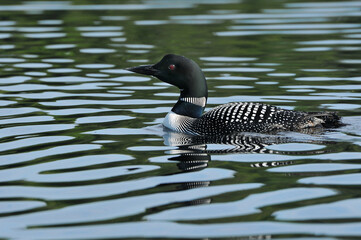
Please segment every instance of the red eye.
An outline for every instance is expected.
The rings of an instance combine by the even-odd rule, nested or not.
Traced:
[[[168,69],[172,71],[176,69],[174,68],[176,68],[174,64],[172,64],[168,66]]]

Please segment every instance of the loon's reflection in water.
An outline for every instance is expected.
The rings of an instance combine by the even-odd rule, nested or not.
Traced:
[[[266,147],[277,144],[294,143],[305,143],[322,144],[326,143],[331,144],[332,142],[317,135],[313,136],[301,135],[296,135],[300,133],[296,133],[281,135],[274,135],[250,133],[242,133],[230,135],[216,136],[195,136],[167,131],[163,136],[165,145],[178,147],[178,149],[171,151],[171,154],[186,154],[184,153],[194,154],[198,153],[214,154],[250,153],[281,154],[288,154],[291,152],[274,150]],[[301,151],[303,152],[292,151],[292,154],[319,154],[327,152],[323,150],[314,150],[312,151]],[[208,145],[215,145],[220,147],[222,149],[207,149]]]
[[[273,150],[266,147],[277,144],[294,143],[312,143],[319,144],[325,142],[318,138],[304,137],[304,139],[287,136],[277,135],[244,134],[240,134],[221,136],[212,136],[208,137],[194,136],[173,132],[166,132],[163,136],[165,145],[178,147],[177,148],[168,152],[174,156],[168,158],[169,161],[174,161],[181,172],[199,171],[207,167],[213,155],[245,153],[272,154],[287,154],[298,155],[303,154],[307,155],[312,154],[322,154],[330,150],[316,150],[297,152],[290,152]],[[293,164],[293,161],[272,161],[270,162],[264,162],[250,163],[250,167],[260,168],[263,167],[273,167]],[[211,182],[207,181],[191,182],[184,181],[180,187],[183,190],[209,186]],[[211,204],[211,198],[204,198],[195,200],[185,203],[187,205]],[[211,149],[207,148],[212,145]],[[326,141],[330,144],[332,142]]]

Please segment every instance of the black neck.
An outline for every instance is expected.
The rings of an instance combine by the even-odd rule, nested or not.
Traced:
[[[197,98],[204,97],[208,98],[208,89],[206,79],[202,71],[200,70],[198,66],[197,67],[197,68],[191,72],[191,75],[186,78],[182,80],[182,84],[178,86],[181,91],[181,97],[199,97]]]
[[[184,116],[188,116],[194,118],[198,118],[202,116],[206,103],[208,95],[208,89],[206,81],[203,72],[199,68],[197,64],[197,68],[191,72],[193,76],[182,80],[182,84],[178,86],[180,90],[180,97],[178,101],[172,109],[173,112]]]
[[[194,118],[198,118],[202,116],[204,108],[204,107],[191,103],[183,101],[184,100],[178,100],[178,102],[173,106],[172,111],[177,114]]]

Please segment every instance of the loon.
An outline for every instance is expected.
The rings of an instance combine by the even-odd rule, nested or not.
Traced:
[[[327,128],[341,126],[340,118],[335,112],[303,112],[283,109],[275,106],[260,103],[242,102],[234,102],[218,106],[203,114],[207,102],[208,94],[208,90],[205,76],[196,62],[183,56],[172,54],[167,54],[157,63],[153,65],[144,65],[135,67],[127,68],[127,70],[136,73],[153,76],[164,82],[175,86],[180,89],[180,96],[177,102],[164,119],[163,124],[165,127],[173,131],[186,134],[203,136],[222,135],[232,134],[242,132],[270,133],[281,131],[301,131],[305,129],[316,128]]]

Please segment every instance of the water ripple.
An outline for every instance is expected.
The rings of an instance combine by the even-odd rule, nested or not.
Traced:
[[[361,173],[355,173],[351,174],[345,174],[328,176],[312,177],[300,179],[298,182],[305,184],[329,185],[361,185]]]
[[[115,66],[112,64],[99,64],[95,63],[93,64],[80,64],[75,66],[78,68],[93,69],[98,69],[111,68]]]
[[[55,102],[40,102],[41,105],[48,106],[70,106],[89,105],[136,105],[161,104],[172,103],[172,101],[160,100],[152,100],[134,99],[130,100],[126,99],[128,100],[58,100]],[[128,95],[123,95],[124,97]]]
[[[273,215],[280,220],[287,220],[298,221],[322,219],[348,219],[346,218],[352,219],[352,218],[356,219],[360,218],[361,214],[361,198],[357,198],[355,199],[351,199],[339,201],[331,203],[321,204],[303,207],[292,209],[275,212]]]
[[[45,48],[48,49],[67,49],[76,47],[76,44],[52,44],[50,45],[46,45]]]
[[[238,67],[236,68],[206,68],[202,70],[205,72],[266,72],[273,71],[276,69],[266,68],[242,68]]]
[[[59,160],[50,162],[39,163],[34,165],[29,165],[21,167],[0,170],[2,177],[1,181],[3,182],[21,180],[31,181],[50,182],[45,180],[48,176],[51,176],[53,180],[60,182],[69,180],[69,178],[65,179],[59,179],[59,176],[67,176],[60,174],[44,174],[44,172],[63,170],[74,170],[75,168],[88,167],[92,167],[99,165],[119,162],[133,160],[131,156],[119,154],[99,154],[97,155],[90,155]],[[114,175],[118,171],[113,171]],[[53,142],[55,142],[53,138]]]
[[[48,125],[43,124],[45,125],[41,125],[21,126],[4,128],[0,129],[0,136],[3,138],[13,136],[18,136],[30,134],[39,133],[49,132],[66,130],[74,128],[76,126],[73,124],[46,124]]]
[[[31,209],[38,208],[46,206],[47,205],[43,202],[37,201],[0,201],[0,214],[3,214],[17,212],[26,211]]]
[[[122,32],[102,32],[104,31],[100,32],[95,31],[93,32],[83,32],[82,31],[81,36],[86,37],[93,37],[97,38],[102,37],[115,37],[122,36],[125,34]]]
[[[39,198],[49,200],[68,200],[93,198],[109,196],[117,194],[122,194],[152,188],[162,184],[166,184],[190,182],[204,182],[215,181],[223,179],[232,178],[235,173],[235,171],[218,168],[208,168],[197,172],[180,173],[175,175],[161,176],[154,176],[133,180],[123,181],[112,183],[101,183],[93,185],[74,186],[66,187],[43,187],[21,186],[4,186],[0,187],[0,198]],[[19,176],[15,176],[11,174],[12,178],[19,178]]]
[[[73,171],[74,172],[61,173],[41,174],[33,176],[28,180],[35,182],[66,182],[83,181],[87,181],[99,179],[104,179],[106,178],[122,176],[132,174],[136,174],[144,172],[151,171],[155,170],[160,168],[158,166],[146,165],[129,165],[125,166],[107,168],[91,170]]]
[[[361,169],[361,164],[354,164],[334,163],[325,163],[319,164],[313,163],[315,164],[310,163],[312,164],[303,164],[292,166],[285,166],[268,169],[269,172],[286,172],[290,173],[299,172],[323,172],[336,171],[340,171],[356,169]]]
[[[36,69],[41,68],[48,68],[52,67],[52,64],[42,63],[20,63],[18,64],[14,64],[14,67],[23,68],[32,68]]]
[[[117,51],[115,49],[101,48],[83,48],[85,49],[80,49],[80,52],[84,53],[95,54],[100,54],[113,53]]]
[[[98,89],[102,89],[106,86],[109,86],[120,85],[120,83],[86,83],[82,84],[73,85],[61,86],[55,86],[39,84],[22,84],[14,85],[3,87],[0,86],[0,90],[12,92],[36,91],[39,90],[85,90]]]
[[[0,63],[14,63],[23,62],[26,60],[22,58],[0,58]]]
[[[125,115],[119,116],[107,116],[101,115],[103,116],[85,117],[84,117],[76,119],[75,123],[80,124],[98,123],[106,122],[110,122],[117,121],[134,119],[134,117],[126,116]]]
[[[51,115],[60,116],[76,115],[92,113],[97,113],[109,111],[114,111],[111,109],[106,109],[102,108],[98,109],[92,108],[68,108],[68,109],[51,110],[47,110],[43,111],[46,112]]]
[[[9,124],[28,123],[41,122],[53,121],[54,119],[53,117],[49,116],[32,116],[28,117],[24,117],[18,118],[6,119],[0,120],[0,124],[6,125]]]
[[[0,166],[10,165],[12,164],[28,162],[29,161],[44,157],[52,156],[61,154],[72,153],[83,151],[87,151],[91,150],[98,149],[102,146],[101,145],[93,144],[80,144],[76,145],[68,145],[50,148],[45,150],[41,150],[22,153],[9,154],[0,156],[1,161],[0,162]]]
[[[55,38],[59,38],[66,37],[67,34],[65,33],[28,33],[30,34],[25,34],[23,35],[27,38],[38,39],[46,39],[51,38],[49,39]]]
[[[251,195],[242,200],[228,203],[217,203],[210,205],[206,205],[186,207],[182,207],[175,209],[167,210],[156,214],[148,215],[145,219],[154,220],[172,220],[170,221],[208,219],[226,217],[238,216],[252,214],[259,212],[258,208],[276,204],[288,203],[295,201],[299,201],[335,195],[336,192],[328,189],[318,188],[291,188],[288,189]],[[234,211],[234,209],[238,209],[238,211]]]
[[[41,111],[40,109],[31,107],[21,107],[19,108],[1,108],[0,111],[0,116],[7,116],[18,115],[30,113],[35,112]]]
[[[4,151],[16,149],[26,147],[48,143],[50,143],[69,140],[74,139],[74,137],[66,136],[47,136],[43,137],[34,137],[23,139],[13,141],[9,142],[0,143],[0,151]]]
[[[196,224],[152,221],[134,221],[136,222],[122,223],[102,224],[87,226],[67,227],[65,232],[63,228],[57,228],[35,229],[14,231],[13,229],[3,229],[4,236],[15,236],[19,238],[38,239],[48,239],[50,233],[59,236],[63,239],[84,238],[135,238],[139,237],[158,238],[209,238],[207,237],[219,238],[241,236],[245,237],[259,235],[263,236],[268,234],[275,235],[303,235],[306,233],[319,236],[338,236],[342,237],[347,236],[352,237],[361,235],[361,223],[357,222],[353,223],[334,223],[330,224],[320,223],[295,223],[275,222],[267,221],[227,223]],[[162,229],[162,231],[154,231],[154,229]]]

